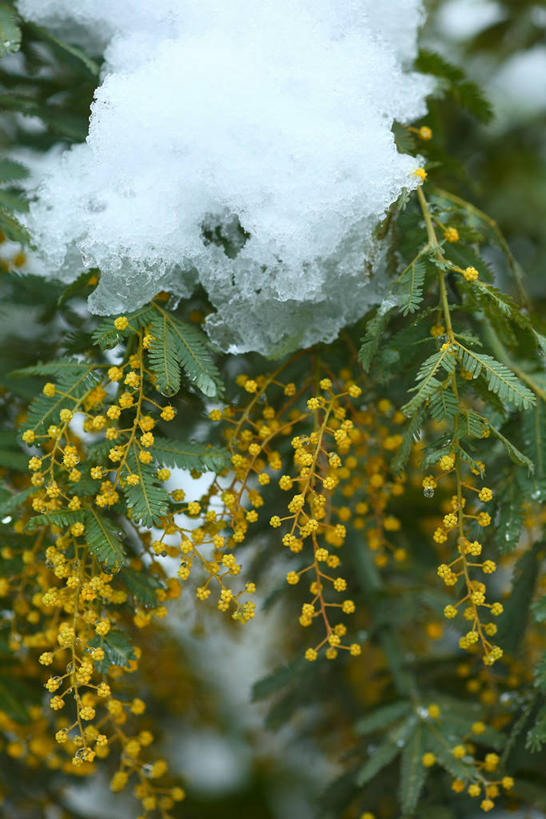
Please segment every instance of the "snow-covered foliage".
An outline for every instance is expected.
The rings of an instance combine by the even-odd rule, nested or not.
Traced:
[[[416,186],[415,159],[397,152],[391,131],[393,120],[409,121],[423,114],[430,81],[408,69],[415,52],[416,33],[422,16],[420,0],[265,0],[154,0],[19,0],[19,9],[25,16],[106,53],[103,77],[96,94],[87,142],[49,159],[29,218],[36,242],[44,254],[48,274],[69,281],[80,273],[82,264],[101,268],[101,282],[89,301],[93,312],[110,314],[135,308],[164,288],[184,298],[201,283],[217,311],[207,321],[208,332],[223,348],[273,353],[334,338],[341,326],[358,318],[382,293],[379,255],[371,234],[385,211],[404,189]]]

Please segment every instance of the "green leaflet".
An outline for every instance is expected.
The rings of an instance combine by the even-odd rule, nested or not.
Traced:
[[[510,596],[504,605],[504,611],[498,619],[498,643],[508,652],[515,653],[525,632],[531,602],[537,579],[540,564],[539,553],[542,544],[535,544],[533,548],[524,553],[516,565],[514,572],[514,580]]]
[[[520,466],[527,466],[528,471],[530,474],[534,472],[534,463],[525,455],[511,442],[494,427],[490,424],[487,425],[493,435],[501,442],[510,458],[513,462]]]
[[[526,749],[532,752],[537,752],[541,750],[543,745],[546,744],[546,704],[536,714],[533,727],[528,732],[526,740]],[[546,673],[546,664],[543,658],[541,663]],[[546,685],[542,685],[541,688],[546,688]],[[546,676],[544,681],[546,684]]]
[[[532,603],[531,607],[533,619],[537,622],[546,622],[546,595],[542,595],[542,596]]]
[[[181,322],[170,313],[155,305],[156,312],[150,323],[150,331],[153,337],[148,351],[150,367],[157,380],[157,387],[162,394],[173,395],[178,391],[180,385],[179,370],[182,369],[189,380],[203,393],[208,397],[217,397],[223,393],[223,386],[219,372],[213,361],[211,348],[207,338],[197,327]]]
[[[58,298],[57,303],[59,307],[63,305],[75,295],[83,295],[85,291],[94,286],[90,284],[90,280],[97,274],[97,269],[93,268],[92,269],[85,271],[74,281],[65,288]],[[87,333],[84,333],[85,342],[84,347],[87,347],[89,343],[89,338]],[[65,340],[64,348],[68,350],[68,345]],[[78,333],[78,331],[74,331],[74,335]]]
[[[25,429],[31,429],[37,433],[45,433],[49,425],[58,423],[60,410],[64,408],[74,410],[76,400],[81,398],[97,384],[98,376],[94,364],[87,364],[84,369],[76,369],[65,373],[58,378],[57,385],[59,392],[51,398],[40,393],[30,404],[24,426]]]
[[[396,146],[400,153],[412,153],[416,147],[416,141],[413,135],[406,125],[395,120],[391,129],[393,133]]]
[[[26,227],[24,227],[18,219],[4,207],[0,207],[0,228],[6,235],[9,239],[24,246],[29,245],[31,241],[29,232]]]
[[[13,190],[0,189],[0,206],[9,211],[15,211],[21,213],[26,213],[28,210],[28,204],[23,195]]]
[[[29,171],[24,165],[17,161],[6,158],[0,160],[0,183],[15,182],[22,180],[28,177]]]
[[[535,465],[536,481],[546,485],[546,404],[542,399],[538,398],[534,408],[523,416],[523,437],[526,449]]]
[[[401,751],[417,724],[418,720],[417,715],[411,714],[408,718],[388,732],[384,740],[373,752],[373,754],[357,774],[356,779],[356,784],[362,786],[371,780],[380,770],[388,765]]]
[[[378,730],[382,730],[409,713],[412,708],[411,703],[407,700],[402,700],[381,707],[376,709],[370,714],[356,722],[355,729],[358,733],[364,735],[373,733]]]
[[[169,497],[166,491],[157,479],[153,470],[146,466],[139,460],[137,447],[133,441],[127,459],[127,463],[132,472],[139,477],[139,483],[134,487],[126,483],[123,492],[134,523],[140,523],[144,526],[149,527],[160,524],[160,519],[167,514]]]
[[[489,429],[489,424],[485,425],[483,417],[471,410],[466,410],[461,414],[461,418],[464,423],[465,436],[481,439],[485,431]]]
[[[423,424],[423,419],[424,415],[422,411],[414,415],[411,419],[405,431],[401,445],[397,450],[392,462],[392,467],[395,472],[400,472],[407,463],[411,454],[411,448],[417,439]]]
[[[138,603],[143,606],[148,607],[156,606],[158,602],[157,591],[163,586],[155,575],[147,574],[126,567],[121,569],[116,579],[124,583],[129,593],[134,599]]]
[[[403,317],[418,310],[423,300],[423,291],[427,267],[427,261],[429,254],[428,249],[421,253],[410,263],[397,280],[396,292],[399,302]]]
[[[423,744],[423,725],[419,722],[413,734],[406,744],[402,753],[401,766],[400,793],[399,797],[403,816],[413,816],[429,770],[422,764]]]
[[[96,636],[89,642],[89,646],[93,648],[100,647],[104,650],[104,659],[100,661],[95,661],[95,665],[100,673],[106,673],[112,664],[124,668],[131,660],[135,659],[135,653],[128,636],[125,632],[117,629],[113,629],[104,637]]]
[[[49,375],[59,378],[68,377],[76,377],[84,374],[89,371],[91,364],[67,357],[47,362],[40,362],[34,365],[17,370],[11,373],[12,376],[22,377],[35,375],[40,376],[45,376]]]
[[[455,243],[444,247],[445,256],[451,262],[461,268],[472,267],[477,268],[479,275],[479,279],[467,285],[464,279],[457,279],[464,288],[464,295],[470,299],[476,299],[484,286],[483,282],[490,282],[493,278],[493,272],[487,263],[472,246]],[[440,200],[441,206],[446,204]]]
[[[453,420],[457,415],[459,411],[459,403],[452,390],[447,388],[441,388],[432,394],[429,403],[429,409],[433,418],[437,420],[442,420],[446,419]]]
[[[410,391],[415,391],[416,395],[402,407],[402,412],[409,417],[415,414],[422,404],[429,399],[436,390],[442,389],[442,383],[435,377],[442,367],[448,374],[454,371],[455,367],[455,358],[451,353],[450,349],[447,348],[434,353],[422,363],[417,375],[417,385]]]
[[[534,670],[534,685],[546,694],[546,653],[544,653],[541,659],[537,665]]]
[[[520,489],[513,477],[510,477],[509,482],[497,496],[496,501],[497,516],[495,522],[495,538],[497,546],[501,554],[505,554],[514,550],[518,545],[523,527],[522,497]]]
[[[0,58],[18,51],[21,44],[21,31],[17,23],[17,15],[13,7],[4,2],[0,2]]]
[[[43,526],[49,526],[53,525],[62,528],[67,528],[76,522],[81,522],[84,518],[84,514],[83,510],[67,510],[52,511],[47,513],[34,516],[28,521],[25,527],[28,531],[32,531]]]
[[[300,657],[294,661],[276,668],[272,673],[254,683],[252,687],[251,698],[253,702],[261,700],[286,687],[297,676],[309,666],[307,662],[304,658]]]
[[[510,403],[519,409],[527,409],[535,404],[535,396],[506,366],[489,355],[477,353],[468,349],[461,344],[457,342],[457,356],[465,369],[475,377],[482,376],[485,380],[489,389],[505,402]]]
[[[177,354],[177,346],[176,339],[172,336],[167,324],[160,316],[153,316],[150,326],[153,337],[148,350],[148,357],[150,368],[156,379],[155,385],[162,394],[169,396],[175,395],[180,390],[180,360]]]
[[[367,322],[366,327],[365,334],[361,340],[361,345],[359,353],[359,360],[364,370],[369,373],[372,360],[377,352],[382,336],[385,331],[394,307],[391,301],[385,300],[379,307],[375,315]]]
[[[493,110],[490,103],[478,87],[467,79],[464,71],[446,60],[435,52],[421,49],[415,63],[416,70],[426,74],[431,74],[444,80],[448,89],[457,103],[483,122],[488,123],[493,118]]]
[[[38,37],[52,47],[61,59],[78,69],[83,70],[94,78],[98,77],[99,71],[99,65],[87,55],[83,50],[64,41],[54,35],[48,30],[32,22],[26,22],[25,26],[29,29],[31,33]]]
[[[468,782],[475,782],[478,778],[478,773],[471,762],[465,762],[464,759],[458,759],[454,757],[451,751],[451,747],[447,744],[442,736],[438,736],[435,732],[429,730],[426,734],[426,745],[435,755],[441,766],[447,770],[453,777]]]
[[[17,112],[25,116],[38,117],[55,132],[63,137],[72,141],[82,142],[87,135],[88,126],[87,117],[69,112],[56,105],[46,105],[41,103],[29,96],[22,94],[9,93],[0,95],[0,109]]]
[[[132,332],[131,327],[137,330],[146,326],[154,314],[153,306],[145,306],[125,315],[130,325],[126,330],[117,330],[114,323],[115,318],[108,318],[103,320],[98,327],[92,334],[93,343],[104,349],[109,349],[116,346],[122,339],[127,337]]]
[[[191,442],[184,442],[166,438],[156,437],[152,451],[159,462],[167,466],[191,470],[220,472],[229,466],[229,457],[226,451],[206,444]]]
[[[125,553],[122,541],[119,535],[119,530],[112,520],[95,509],[91,507],[85,511],[85,536],[90,549],[99,562],[109,571],[118,571],[125,562]]]
[[[15,511],[24,504],[28,497],[36,491],[34,487],[22,491],[10,496],[5,497],[4,495],[0,496],[0,516],[5,516]]]

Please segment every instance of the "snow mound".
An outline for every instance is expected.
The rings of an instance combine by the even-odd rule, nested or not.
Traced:
[[[415,53],[417,30],[422,19],[421,0],[345,0],[262,0],[153,0],[19,0],[20,13],[71,38],[105,50],[105,68],[94,102],[87,141],[48,160],[28,220],[50,276],[70,281],[81,272],[81,265],[101,268],[100,284],[90,298],[90,310],[103,315],[135,309],[163,289],[185,298],[201,283],[216,310],[207,321],[208,332],[224,349],[272,354],[334,338],[341,327],[357,319],[379,298],[383,288],[379,250],[371,237],[375,226],[404,188],[415,188],[417,160],[397,152],[390,127],[395,119],[406,123],[425,113],[425,98],[431,89],[430,80],[407,69]]]

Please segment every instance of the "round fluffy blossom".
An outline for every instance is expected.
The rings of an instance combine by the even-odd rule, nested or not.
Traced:
[[[80,273],[82,265],[101,269],[100,283],[90,299],[90,309],[103,315],[132,310],[165,289],[185,298],[201,283],[216,311],[207,320],[208,333],[224,348],[279,353],[320,340],[332,341],[341,326],[355,320],[382,295],[381,275],[372,276],[382,254],[372,237],[373,230],[403,189],[418,186],[417,160],[397,152],[391,129],[394,120],[407,122],[423,114],[430,81],[410,71],[421,14],[421,0],[347,0],[278,0],[256,4],[245,0],[116,0],[18,0],[21,13],[68,36],[106,50],[102,82],[96,92],[87,141],[49,159],[30,214],[30,225],[44,258],[48,275],[70,281]]]

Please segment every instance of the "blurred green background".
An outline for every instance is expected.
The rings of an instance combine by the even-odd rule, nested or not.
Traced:
[[[187,819],[342,819],[336,808],[327,808],[336,795],[322,796],[324,786],[347,766],[343,743],[332,714],[317,713],[316,707],[298,710],[286,725],[263,727],[266,708],[260,703],[250,704],[251,684],[298,651],[289,645],[293,619],[275,607],[262,614],[243,634],[224,627],[216,616],[192,623],[191,603],[188,599],[166,629],[157,632],[158,663],[149,663],[150,673],[161,675],[162,691],[154,716],[164,724],[165,753],[188,780],[188,799],[176,812]],[[479,207],[496,220],[524,272],[524,284],[536,312],[543,317],[546,300],[546,240],[543,229],[546,206],[546,150],[543,133],[546,122],[546,5],[528,0],[431,0],[422,37],[422,47],[439,53],[463,69],[491,100],[495,116],[487,123],[478,121],[452,98],[432,99],[426,123],[432,127],[441,165],[434,169],[434,179]],[[65,797],[66,813],[24,813],[28,816],[116,819],[134,816],[134,801],[109,792],[107,780],[83,784]],[[6,145],[15,137],[29,145],[49,139],[48,134],[18,130],[10,123],[0,127],[0,144]],[[313,684],[329,688],[329,697],[343,696],[345,672],[340,668],[340,678],[332,675]],[[492,259],[500,275],[499,285],[514,289],[500,254]],[[93,88],[75,87],[84,120]],[[468,816],[464,808],[453,808],[445,816]],[[438,811],[429,819],[444,819]],[[532,819],[546,815],[538,809]]]

